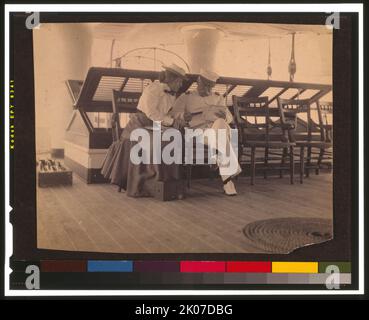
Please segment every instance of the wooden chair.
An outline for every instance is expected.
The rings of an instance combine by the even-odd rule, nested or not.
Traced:
[[[185,148],[186,144],[183,138],[182,144],[183,142],[182,154],[184,174],[184,178],[186,181],[186,185],[188,189],[191,189],[192,183],[192,170],[194,166],[204,166],[209,168],[209,176],[210,180],[213,180],[215,176],[216,170],[215,171],[216,165],[213,165],[209,164],[209,160],[208,155],[209,151],[209,147],[205,144],[201,146],[201,151],[203,153],[203,157],[204,163],[199,164],[198,162],[197,164],[197,152],[200,152],[197,148],[195,138],[193,141],[192,155],[193,163],[186,163],[186,152]]]
[[[111,97],[112,115],[111,119],[112,131],[112,138],[113,142],[119,141],[121,135],[124,129],[120,124],[120,114],[129,114],[137,112],[137,106],[126,103],[126,101],[134,100],[131,96],[121,90],[112,89]],[[134,97],[138,100],[141,94],[142,93],[135,93]]]
[[[120,91],[112,89],[112,115],[111,119],[112,133],[112,138],[113,142],[115,142],[119,141],[121,133],[122,133],[122,129],[120,125],[120,117],[118,109],[118,106],[119,100],[122,94]]]
[[[331,143],[325,141],[324,134],[324,129],[318,117],[318,122],[315,122],[312,118],[312,103],[310,99],[303,99],[299,100],[278,98],[278,106],[280,111],[282,128],[284,133],[284,140],[292,142],[296,144],[296,147],[300,148],[300,183],[303,183],[304,173],[306,173],[306,177],[309,177],[310,169],[315,169],[318,175],[320,166],[325,150],[331,148]],[[319,108],[317,103],[317,109],[319,115]],[[289,130],[286,129],[287,126],[291,126]],[[305,122],[301,117],[306,117]]]
[[[316,104],[319,120],[317,126],[320,130],[321,134],[321,141],[323,141],[327,144],[325,148],[320,149],[317,162],[316,174],[319,174],[320,167],[326,163],[329,164],[329,169],[333,168],[332,167],[333,153],[332,147],[333,149],[333,104],[330,102],[319,102],[319,100]]]
[[[136,108],[129,107],[121,108],[122,101],[125,97],[124,98],[124,94],[125,93],[120,90],[118,90],[112,89],[112,114],[111,119],[112,135],[112,139],[113,143],[117,144],[124,129],[121,127],[120,122],[120,112],[118,111],[123,111],[126,113],[133,113],[138,112]],[[121,192],[122,188],[118,185],[118,192]]]
[[[268,101],[268,97],[264,97],[252,98],[233,96],[233,105],[235,116],[235,120],[239,133],[239,155],[240,163],[242,163],[242,157],[246,156],[250,158],[251,172],[251,185],[254,185],[255,181],[256,163],[260,162],[264,173],[264,178],[267,178],[267,170],[274,169],[280,170],[281,178],[283,170],[288,170],[290,175],[290,183],[294,184],[294,143],[287,141],[281,141],[280,133],[277,139],[272,139],[271,132],[277,125],[272,123],[270,117],[275,116],[279,117],[279,112],[278,108],[269,108]],[[268,164],[271,160],[276,160],[280,161],[280,165],[272,166]],[[256,157],[256,151],[261,148],[264,152],[262,157]],[[286,164],[285,158],[289,156],[289,165]],[[260,117],[263,121],[259,122]]]

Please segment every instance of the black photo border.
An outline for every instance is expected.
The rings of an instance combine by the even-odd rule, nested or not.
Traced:
[[[334,114],[334,125],[341,129],[334,131],[335,150],[334,173],[334,239],[324,244],[299,249],[288,255],[262,254],[118,254],[37,249],[37,232],[35,152],[35,125],[33,57],[33,47],[32,32],[24,27],[27,14],[15,13],[10,16],[11,61],[10,66],[10,78],[15,80],[16,92],[15,102],[16,110],[16,150],[10,153],[10,190],[12,211],[10,215],[13,226],[13,254],[11,258],[11,264],[17,261],[35,261],[55,259],[70,260],[88,260],[92,259],[113,260],[196,260],[295,261],[350,261],[352,265],[352,284],[345,289],[357,290],[358,286],[358,134],[358,109],[353,106],[358,106],[358,16],[354,13],[341,13],[341,29],[333,31],[333,98],[335,109],[343,110]],[[41,13],[41,23],[52,22],[178,22],[185,21],[189,22],[208,21],[313,24],[323,24],[328,14],[308,13],[189,13],[140,13]],[[234,289],[238,290],[261,289],[270,289],[270,286],[222,285],[200,285],[195,287],[183,287],[183,289]],[[273,285],[272,290],[297,289],[310,290],[322,287],[313,285],[300,286],[290,285]],[[156,288],[146,288],[138,287],[137,289],[169,289],[164,287]],[[177,286],[171,289],[182,289]]]

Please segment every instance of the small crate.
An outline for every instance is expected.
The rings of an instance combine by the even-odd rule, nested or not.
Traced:
[[[183,180],[174,180],[170,181],[156,181],[150,184],[149,189],[151,195],[156,199],[163,201],[180,200],[184,198],[185,196],[185,188]]]
[[[43,169],[41,169],[41,166],[38,166],[38,186],[42,188],[44,187],[48,187],[64,185],[72,185],[73,181],[73,178],[72,171],[67,168],[64,166],[61,167],[63,168],[55,167],[55,170],[49,168],[47,171]]]

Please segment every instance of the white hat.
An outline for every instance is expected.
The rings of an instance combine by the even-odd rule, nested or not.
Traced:
[[[163,66],[164,69],[176,74],[183,78],[186,78],[186,74],[185,70],[180,67],[177,65],[173,63],[168,66],[164,65]]]
[[[199,75],[204,78],[212,82],[216,82],[218,80],[219,76],[219,75],[214,72],[208,70],[202,69],[201,70]]]

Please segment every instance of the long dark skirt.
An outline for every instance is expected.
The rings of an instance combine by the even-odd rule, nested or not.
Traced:
[[[166,181],[181,179],[180,166],[175,164],[170,165],[164,164],[135,164],[131,162],[130,157],[131,148],[139,142],[134,141],[130,141],[130,135],[133,130],[139,128],[152,127],[152,122],[144,113],[140,112],[131,115],[130,119],[127,125],[124,129],[119,141],[115,142],[111,145],[105,158],[101,172],[105,178],[109,179],[111,183],[119,186],[126,191],[127,195],[134,197],[146,197],[151,195],[152,186],[158,181]],[[152,143],[152,131],[149,130],[151,141]],[[167,144],[162,141],[162,149]],[[151,145],[151,153],[155,146]]]

